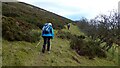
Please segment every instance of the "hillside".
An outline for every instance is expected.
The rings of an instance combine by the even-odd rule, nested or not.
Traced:
[[[2,13],[3,17],[2,15],[2,65],[5,66],[48,66],[117,66],[120,59],[118,61],[118,50],[120,50],[116,48],[114,51],[114,46],[107,52],[95,49],[94,50],[92,49],[96,46],[92,45],[92,44],[97,43],[93,41],[91,44],[91,41],[93,39],[91,39],[88,37],[82,32],[81,32],[76,24],[73,24],[73,21],[70,20],[61,16],[55,14],[46,10],[24,3],[20,2],[12,2],[8,3],[6,2],[1,5],[3,5],[2,8],[3,8]],[[44,55],[41,51],[43,43],[43,39],[41,36],[41,29],[44,23],[46,23],[47,22],[52,22],[54,29],[55,36],[53,40],[51,40],[51,53],[45,52],[45,54]],[[77,51],[77,50],[71,48],[72,41],[74,46],[74,42],[77,42],[76,44],[74,47],[80,46],[84,47],[83,48],[81,52],[88,54],[86,55],[79,55]],[[94,53],[95,55],[93,59],[90,59],[90,57],[92,53],[92,51],[95,52],[101,52],[103,52],[98,54],[100,55],[95,56],[97,55]],[[68,30],[66,24],[70,22],[71,23],[70,26],[71,24],[70,30]],[[107,57],[98,57],[104,55],[102,53],[105,53],[107,54]],[[40,42],[39,46],[37,48],[36,45]],[[81,39],[81,37],[85,37],[85,39]],[[90,41],[90,43],[89,45],[87,41]],[[105,44],[103,43],[100,45],[102,46]],[[77,43],[79,43],[78,46]],[[84,41],[83,43],[81,42]],[[24,10],[23,8],[24,6]]]
[[[3,33],[2,35],[4,39],[11,41],[15,41],[15,40],[19,41],[23,41],[34,42],[39,40],[41,38],[37,37],[40,35],[39,31],[36,31],[40,28],[41,29],[44,24],[44,23],[48,22],[52,22],[50,23],[54,24],[53,27],[55,29],[60,29],[64,28],[63,24],[64,25],[68,23],[72,22],[72,20],[66,18],[53,13],[43,9],[37,7],[32,5],[21,2],[5,2],[3,3],[2,4],[2,27],[3,25],[2,33]],[[33,36],[34,35],[36,36]]]
[[[16,42],[18,41],[12,42],[10,42],[5,40],[1,41],[3,42],[3,66],[116,66],[117,64],[117,62],[116,61],[112,61],[108,59],[101,59],[97,57],[93,60],[89,60],[88,58],[83,56],[79,56],[75,51],[70,48],[70,41],[69,41],[65,39],[61,39],[57,37],[56,38],[57,30],[55,30],[55,38],[52,40],[50,41],[52,42],[51,45],[52,45],[51,48],[51,52],[49,55],[47,51],[44,55],[41,51],[42,46],[43,42],[43,40],[40,40],[40,44],[36,49],[35,46],[36,46],[38,42],[34,43],[30,43],[22,41]],[[71,34],[74,31],[71,29],[77,29],[77,30],[79,29],[75,26],[73,24],[71,28],[70,29]],[[79,32],[75,32],[75,34],[84,34],[80,32]],[[63,29],[63,31],[68,31],[67,29]]]
[[[63,27],[61,26],[67,23],[72,22],[72,20],[66,18],[56,14],[43,9],[37,7],[32,5],[21,2],[5,2],[3,3],[2,4],[2,15],[7,17],[11,17],[17,20],[18,21],[27,22],[33,24],[35,24],[37,26],[41,28],[41,27],[45,22],[49,22],[50,20],[50,22],[54,23],[54,27],[53,25],[54,28],[59,29]]]

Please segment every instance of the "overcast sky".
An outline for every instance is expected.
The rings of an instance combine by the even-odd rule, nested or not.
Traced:
[[[120,0],[17,0],[20,1],[25,2],[39,7],[49,11],[53,12],[57,14],[68,18],[74,20],[80,20],[81,17],[86,17],[88,19],[94,18],[95,16],[102,13],[103,14],[105,14],[110,11],[114,9],[118,9],[118,3]]]

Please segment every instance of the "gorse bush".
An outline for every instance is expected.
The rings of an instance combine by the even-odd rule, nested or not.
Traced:
[[[60,29],[58,30],[65,28],[64,24],[65,26],[65,24],[60,23],[62,22],[57,22],[57,21],[53,24],[53,28],[56,29]]]
[[[66,32],[59,30],[57,34],[58,39],[59,38],[66,39],[70,40],[72,36],[73,38],[73,36],[70,32]]]
[[[7,40],[12,41],[23,41],[34,42],[40,39],[40,32],[33,30],[33,27],[32,29],[33,25],[31,25],[31,24],[18,21],[17,21],[14,19],[10,17],[4,17],[3,15],[2,22],[2,37]],[[34,26],[34,29],[39,29],[37,27],[35,28]]]
[[[33,30],[29,32],[29,36],[31,37],[32,41],[31,42],[39,41],[40,40],[41,32],[37,30]]]
[[[83,35],[77,36],[79,39],[85,39],[85,36]]]
[[[70,43],[70,47],[76,51],[79,55],[84,56],[88,56],[90,60],[91,59],[92,59],[96,56],[100,57],[100,58],[104,57],[105,59],[107,57],[106,54],[99,45],[101,44],[97,44],[99,43],[92,40],[88,41],[83,40],[83,38],[80,38],[83,36],[75,36],[73,37],[72,38],[72,39]]]

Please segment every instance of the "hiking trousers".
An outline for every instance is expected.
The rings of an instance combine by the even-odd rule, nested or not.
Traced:
[[[43,47],[42,50],[43,54],[44,53],[46,49],[46,43],[47,45],[47,51],[50,51],[50,38],[52,37],[43,37],[44,41]]]
[[[67,26],[68,28],[69,31],[70,26]]]

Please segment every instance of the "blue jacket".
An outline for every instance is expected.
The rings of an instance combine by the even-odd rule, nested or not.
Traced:
[[[50,28],[52,31],[52,33],[45,34],[43,31],[42,29],[42,37],[52,37],[53,39],[54,35],[54,31],[51,25]]]

